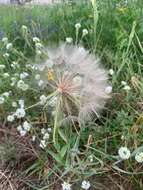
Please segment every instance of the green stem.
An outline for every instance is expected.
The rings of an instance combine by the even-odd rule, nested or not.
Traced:
[[[56,144],[56,137],[58,125],[59,118],[60,106],[60,98],[57,102],[56,107],[56,111],[54,120],[54,124],[53,135],[53,143]]]
[[[96,36],[97,28],[98,18],[99,14],[98,16],[97,2],[98,1],[94,0],[92,6],[93,6],[93,10],[94,24],[94,30],[93,28],[94,32],[93,30],[94,36],[94,47],[97,47],[96,46]],[[94,48],[94,49],[95,49],[96,48]]]

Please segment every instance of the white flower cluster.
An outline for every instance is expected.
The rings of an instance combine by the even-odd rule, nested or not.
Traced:
[[[43,80],[39,80],[38,83],[38,84],[39,87],[43,87],[44,85],[44,81]]]
[[[10,115],[8,116],[7,117],[7,121],[12,122],[13,122],[15,118],[14,115]]]
[[[26,78],[30,75],[26,72],[22,72],[21,74],[20,72],[20,78],[21,80]]]
[[[81,28],[81,24],[80,23],[76,23],[75,26],[76,30],[77,29]]]
[[[108,94],[112,93],[112,86],[107,86],[105,89],[105,93]]]
[[[91,186],[90,182],[85,180],[83,182],[82,180],[81,188],[85,190],[88,190]],[[62,190],[72,190],[71,187],[72,185],[70,183],[64,182],[62,185]]]
[[[17,109],[15,113],[14,114],[18,119],[23,118],[25,117],[26,113],[24,107],[24,100],[22,99],[18,101],[20,102],[19,103],[20,107],[18,108]]]
[[[19,80],[17,83],[17,87],[22,90],[25,91],[27,91],[29,87],[30,86],[23,81],[24,80]]]
[[[17,128],[17,129],[21,136],[25,136],[27,133],[28,132],[29,132],[32,126],[31,125],[29,122],[26,121],[22,124],[24,125],[19,125]]]
[[[12,50],[13,46],[12,43],[8,43],[6,46],[7,51],[8,50]]]
[[[73,42],[73,41],[72,37],[67,37],[66,40],[67,44],[68,42],[69,44]]]
[[[0,104],[2,104],[6,101],[4,100],[9,97],[10,93],[10,90],[9,92],[4,92],[4,93],[0,95]]]
[[[21,28],[23,36],[26,36],[28,32],[28,30],[27,26],[23,25],[22,26]]]
[[[126,160],[130,158],[131,157],[131,153],[129,149],[126,147],[120,147],[120,149],[118,151],[119,156],[122,160]],[[143,152],[141,151],[139,152],[137,152],[135,156],[135,160],[139,163],[143,163]]]
[[[44,105],[47,101],[47,97],[45,95],[41,95],[40,98],[40,105]]]
[[[36,53],[37,55],[41,55],[42,53],[42,51],[41,51],[43,47],[43,46],[39,38],[37,37],[33,37],[33,42],[35,43]]]
[[[24,109],[25,108],[18,108],[15,113],[14,115],[18,118],[18,119],[23,118],[25,117],[26,113]]]
[[[88,34],[88,30],[87,29],[83,29],[82,31],[82,35],[83,37],[87,35]]]
[[[13,46],[13,44],[8,42],[8,38],[7,37],[3,37],[2,40],[3,43],[7,50],[12,50]]]
[[[139,163],[143,163],[143,152],[140,152],[135,155],[135,160]]]
[[[3,76],[4,78],[8,78],[10,76],[9,73],[4,73]]]
[[[111,70],[110,68],[109,73],[111,76],[114,74],[114,70],[112,69]]]
[[[87,190],[91,187],[90,182],[85,180],[83,181],[82,182],[82,186],[81,184],[82,189]]]
[[[71,184],[70,184],[66,182],[65,181],[62,185],[62,189],[65,190],[71,190]]]
[[[17,80],[17,78],[15,77],[11,77],[11,84],[9,85],[14,86],[16,84]]]
[[[41,131],[42,136],[43,135],[41,142],[40,140],[40,145],[39,146],[43,149],[47,147],[45,146],[47,146],[50,135],[49,133],[51,132],[51,128],[46,129],[42,128]]]
[[[82,31],[82,37],[86,36],[89,32],[88,31],[85,27]],[[75,26],[77,33],[80,28],[81,28],[81,24],[80,23],[76,23]]]
[[[4,53],[3,56],[4,58],[8,58],[10,56],[9,53]]]
[[[20,107],[16,109],[15,113],[12,114],[7,116],[7,121],[12,122],[13,122],[15,118],[16,118],[20,119],[25,117],[26,113],[24,107],[24,100],[20,99],[22,100],[19,100],[19,103]],[[12,107],[17,107],[17,102],[12,102]]]
[[[22,30],[28,30],[27,26],[23,25],[22,24],[22,28],[21,26]]]
[[[132,89],[131,88],[127,83],[126,81],[121,81],[121,85],[122,85],[124,90],[128,91]]]
[[[121,81],[121,85],[122,85],[124,90],[127,91],[131,90],[131,88],[127,83],[126,81]],[[112,69],[109,70],[109,75],[113,76],[114,74],[114,70]],[[110,87],[106,89],[107,93],[109,92],[109,94],[111,90],[112,91],[111,87]]]
[[[8,44],[8,38],[7,37],[3,37],[2,40],[3,44],[6,45]]]
[[[94,158],[93,155],[90,155],[88,158],[90,162],[93,162]]]
[[[121,159],[125,160],[129,159],[131,154],[130,150],[126,147],[120,147],[120,150],[119,148],[118,153]]]
[[[15,69],[19,68],[18,62],[13,61],[11,64],[11,66],[14,70]]]

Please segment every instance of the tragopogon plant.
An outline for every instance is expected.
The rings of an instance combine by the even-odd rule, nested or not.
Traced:
[[[55,142],[57,128],[61,120],[61,116],[67,119],[77,120],[80,124],[84,121],[90,119],[93,114],[95,114],[98,116],[100,110],[104,107],[106,100],[109,96],[106,89],[108,88],[107,75],[105,69],[103,69],[99,62],[99,60],[97,59],[82,47],[74,46],[65,44],[61,44],[58,48],[52,49],[47,49],[49,57],[47,61],[42,64],[38,65],[42,77],[45,84],[51,92],[52,96],[48,96],[46,104],[50,101],[54,103],[55,111],[55,116],[54,114],[55,121],[54,126],[53,141]]]

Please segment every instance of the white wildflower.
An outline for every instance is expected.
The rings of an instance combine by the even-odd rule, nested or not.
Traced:
[[[49,133],[46,132],[43,137],[44,141],[45,140],[49,139]]]
[[[4,44],[5,46],[8,42],[8,38],[7,37],[3,37],[2,40],[2,41]]]
[[[38,50],[42,48],[44,46],[40,43],[36,43],[35,46],[37,50],[38,48]]]
[[[71,184],[70,184],[66,182],[65,181],[62,185],[62,190],[71,190]]]
[[[12,81],[11,86],[14,86],[16,84],[17,80],[15,77],[12,77],[11,80]]]
[[[5,100],[4,97],[0,96],[0,105],[4,103]]]
[[[14,115],[11,115],[7,116],[7,121],[12,122],[14,121]]]
[[[40,80],[40,75],[38,74],[36,74],[35,77],[36,80]]]
[[[27,132],[28,131],[23,130],[19,131],[19,132],[21,136],[25,136]]]
[[[40,40],[38,37],[33,37],[33,42],[37,43],[41,41]]]
[[[126,85],[122,88],[127,91],[131,90],[131,87],[128,85]]]
[[[12,102],[12,107],[17,107],[17,102]]]
[[[23,88],[23,87],[25,84],[23,80],[19,80],[17,84],[18,89],[19,88]]]
[[[123,134],[121,137],[121,140],[125,140],[125,136]]]
[[[10,94],[9,92],[4,92],[2,95],[8,98]]]
[[[25,103],[23,99],[20,99],[18,102],[21,108],[24,108]]]
[[[131,154],[129,149],[126,147],[121,147],[118,151],[118,153],[121,159],[125,160],[129,159]]]
[[[112,86],[107,86],[105,89],[105,93],[108,94],[110,94],[112,91]]]
[[[83,29],[82,31],[82,35],[85,36],[89,33],[87,29]]]
[[[17,128],[17,131],[21,132],[19,131],[23,130],[22,126],[20,124]]]
[[[42,149],[46,148],[47,144],[45,140],[41,140],[40,143],[40,145],[39,145]]]
[[[42,128],[41,131],[42,134],[45,134],[46,130],[47,129]]]
[[[50,133],[52,130],[53,129],[49,128],[46,130]]]
[[[12,63],[13,67],[14,68],[19,67],[18,62],[13,61]]]
[[[10,76],[9,73],[4,73],[3,76],[4,78],[8,78]]]
[[[40,87],[43,86],[44,82],[45,81],[41,80],[38,82],[38,86]]]
[[[111,76],[114,74],[114,70],[112,69],[111,70],[110,68],[109,73]]]
[[[15,115],[17,118],[21,118],[25,117],[26,113],[24,109],[22,108],[18,108],[15,113]]]
[[[143,163],[143,152],[139,152],[141,153],[137,153],[135,156],[135,160],[139,163]]]
[[[76,30],[77,29],[81,28],[81,24],[80,23],[76,23],[75,26]]]
[[[89,181],[84,181],[86,180],[82,181],[82,183],[81,188],[87,190],[91,187],[89,186],[91,186]]]
[[[26,132],[20,124],[17,128],[17,130],[20,134],[21,136],[25,136],[27,132],[27,130]]]
[[[36,138],[36,136],[34,134],[32,137],[32,141],[35,142]]]
[[[17,83],[17,87],[22,90],[24,91],[28,90],[29,86],[28,84],[24,84],[26,83],[22,80],[19,80]]]
[[[27,32],[28,28],[26,27],[28,26],[22,25],[21,29],[25,32]]]
[[[7,53],[3,54],[4,59],[5,58],[8,58],[10,56],[9,53]]]
[[[127,85],[127,82],[125,81],[121,81],[121,83],[123,86]]]
[[[93,162],[93,155],[90,155],[89,157],[89,161],[92,162]]]
[[[20,79],[24,79],[30,75],[26,72],[24,72],[20,74]]]
[[[7,51],[8,50],[11,50],[13,46],[12,43],[8,43],[6,46]]]
[[[23,123],[23,129],[26,131],[30,131],[31,127],[31,124],[26,121]]]
[[[74,40],[70,37],[67,37],[66,40],[67,43],[72,43],[73,41]]]
[[[47,97],[45,95],[41,95],[40,98],[40,104],[43,105],[47,102]]]

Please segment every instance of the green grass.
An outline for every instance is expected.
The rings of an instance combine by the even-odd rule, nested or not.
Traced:
[[[58,44],[62,41],[65,41],[66,37],[71,37],[75,40],[75,29],[74,24],[81,23],[82,29],[86,28],[91,32],[82,40],[82,45],[90,51],[99,56],[105,68],[114,70],[113,76],[109,79],[113,87],[113,94],[100,118],[87,124],[81,132],[79,139],[72,130],[67,143],[62,141],[57,145],[50,144],[49,148],[45,152],[32,147],[31,151],[36,155],[33,162],[21,168],[22,172],[19,178],[23,180],[26,185],[25,190],[29,185],[32,190],[60,189],[59,185],[63,180],[71,182],[76,189],[80,189],[80,184],[83,179],[87,179],[91,182],[93,189],[114,189],[143,190],[143,185],[142,180],[143,174],[142,165],[137,163],[133,156],[131,159],[118,164],[114,165],[117,160],[118,149],[122,146],[127,146],[132,152],[142,145],[143,141],[143,118],[142,114],[143,108],[143,37],[143,5],[141,0],[134,1],[129,0],[127,6],[123,2],[117,7],[118,0],[98,1],[98,21],[96,12],[94,19],[94,10],[91,3],[87,3],[81,2],[70,5],[66,4],[50,7],[37,6],[31,7],[12,7],[0,6],[0,38],[7,36],[17,49],[24,53],[21,55],[14,54],[9,58],[13,61],[19,58],[20,67],[19,72],[23,71],[25,62],[38,61],[35,57],[34,48],[32,42],[32,37],[36,36],[40,38],[44,45]],[[32,45],[24,47],[25,41],[20,32],[22,25],[26,25],[30,32],[29,36],[29,41]],[[37,92],[33,91],[32,92],[23,94],[19,92],[14,93],[15,98],[24,96],[27,104],[36,96]],[[5,123],[5,119],[7,114],[11,108],[9,99],[6,108],[0,108],[1,123]],[[0,94],[11,89],[6,82],[2,80],[3,73],[0,74]],[[124,90],[121,81],[126,81],[131,88],[128,92]],[[31,114],[29,110],[29,119],[36,118],[39,112],[34,110]],[[0,57],[5,52],[0,45]],[[91,164],[89,158],[92,154],[94,160]],[[45,126],[52,125],[49,121]],[[63,132],[68,133],[70,129],[67,129]],[[2,58],[0,64],[6,61]],[[33,180],[34,176],[37,180],[37,183]],[[12,71],[6,71],[13,75]],[[80,149],[80,153],[75,151]],[[9,160],[5,162],[11,163]]]

